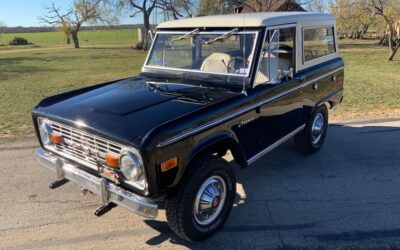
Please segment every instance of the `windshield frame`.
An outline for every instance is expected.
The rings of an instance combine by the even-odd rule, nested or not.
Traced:
[[[255,64],[255,60],[257,57],[257,46],[259,42],[258,40],[260,35],[260,30],[249,30],[239,31],[232,33],[233,35],[240,34],[255,34],[254,42],[252,47],[251,54],[249,62],[248,70],[246,74],[223,73],[215,72],[203,71],[199,70],[187,69],[168,67],[164,67],[151,65],[148,65],[154,46],[157,40],[159,34],[173,34],[182,35],[186,34],[191,31],[185,30],[160,30],[157,31],[143,66],[143,69],[155,69],[171,71],[184,73],[185,72],[200,74],[217,75],[222,76],[226,76],[242,78],[250,78],[251,76],[252,70]],[[230,29],[222,29],[224,30],[219,30],[201,31],[195,34],[197,36],[203,34],[205,35],[209,34],[213,34],[222,35],[232,30]]]

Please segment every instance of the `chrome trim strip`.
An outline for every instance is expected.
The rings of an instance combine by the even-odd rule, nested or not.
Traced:
[[[344,69],[344,67],[341,67],[332,71],[331,71],[311,80],[309,80],[293,88],[280,93],[275,96],[263,100],[257,103],[243,109],[230,114],[226,116],[202,125],[198,127],[190,129],[177,135],[170,138],[159,143],[156,147],[161,147],[169,145],[184,138],[196,133],[200,131],[211,127],[240,115],[248,112],[260,106],[264,105],[277,99],[281,97],[291,93],[297,90],[305,87],[308,85],[340,71]]]
[[[294,136],[298,133],[303,129],[305,128],[305,124],[304,124],[279,140],[270,146],[266,148],[254,156],[250,158],[247,162],[248,165],[250,165],[262,157],[266,154],[270,152]]]
[[[252,59],[250,64],[249,65],[249,69],[246,75],[237,74],[229,73],[222,73],[205,71],[197,70],[184,69],[180,68],[164,67],[148,65],[152,51],[154,45],[156,41],[159,34],[166,34],[170,33],[175,34],[184,34],[187,32],[174,32],[158,31],[153,41],[151,48],[148,53],[146,60],[142,68],[142,72],[144,68],[155,69],[159,69],[175,71],[186,72],[190,72],[215,75],[230,76],[241,78],[249,78],[251,73],[250,70],[253,65],[254,61],[255,60],[253,60],[259,36],[260,31],[241,31],[233,33],[234,34],[255,34],[255,37],[252,49],[251,57]],[[225,32],[223,31],[217,31],[213,32],[200,32],[197,34],[222,34]]]
[[[255,82],[256,81],[260,66],[262,59],[263,58],[262,53],[264,49],[264,47],[268,32],[268,29],[263,29],[265,33],[262,42],[261,40],[261,44],[260,49],[258,53],[259,57],[259,60],[258,60],[256,69],[255,74],[252,78],[251,85],[252,88],[254,88]]]
[[[150,81],[145,82],[150,85],[152,84],[155,85],[174,85],[183,86],[199,88],[207,89],[209,87],[206,87],[198,85],[194,85],[182,83],[170,82],[160,82]]]
[[[102,178],[99,178],[84,171],[65,161],[61,158],[55,156],[45,151],[41,147],[36,150],[36,155],[40,164],[53,172],[56,172],[56,161],[62,172],[62,176],[81,187],[88,190],[97,195],[101,196],[103,201],[107,203],[111,202],[121,206],[135,213],[145,217],[153,219],[157,217],[158,211],[158,204],[115,185]]]

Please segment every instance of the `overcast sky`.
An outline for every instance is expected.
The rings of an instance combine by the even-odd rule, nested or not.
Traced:
[[[42,15],[46,12],[45,8],[53,3],[57,6],[63,9],[67,9],[72,1],[64,0],[11,0],[13,1],[0,0],[0,22],[6,23],[5,24],[10,27],[17,26],[46,26],[38,21],[38,16]],[[124,24],[132,24],[141,22],[140,16],[134,18],[126,17],[122,18],[121,23]]]

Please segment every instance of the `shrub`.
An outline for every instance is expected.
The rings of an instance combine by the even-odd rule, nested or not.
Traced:
[[[9,45],[28,45],[29,43],[27,39],[20,37],[16,37],[11,41],[10,40]]]
[[[136,44],[135,48],[138,50],[143,50],[143,43],[140,43]]]

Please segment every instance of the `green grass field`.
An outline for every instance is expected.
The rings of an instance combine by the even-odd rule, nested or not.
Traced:
[[[377,46],[375,41],[342,41],[341,46],[341,54],[344,58],[346,66],[345,71],[345,93],[344,102],[337,109],[332,112],[332,117],[335,119],[344,120],[364,118],[395,117],[400,117],[400,55],[399,53],[393,62],[386,61],[388,54],[388,48]]]
[[[80,43],[83,45],[92,44],[101,44],[110,43],[114,44],[137,43],[137,29],[118,29],[114,30],[97,30],[83,31],[79,32]],[[38,32],[36,33],[12,33],[0,34],[0,45],[8,45],[11,40],[15,37],[22,37],[26,39],[35,46],[62,45],[66,45],[66,38],[64,34],[60,32]]]
[[[24,47],[26,48],[8,46],[0,47],[0,141],[6,141],[26,138],[33,135],[30,111],[42,98],[65,91],[85,86],[122,78],[134,75],[139,72],[146,55],[144,52],[131,49],[131,40],[128,33],[115,38],[116,31],[101,31],[102,37],[96,40],[96,33],[87,32],[90,39],[82,44],[82,48],[77,50],[62,44],[62,38],[58,40],[59,33],[51,33],[45,34],[46,38],[34,37],[38,34],[24,34],[24,37],[32,36],[32,41],[37,43],[40,48]],[[345,98],[343,104],[331,113],[331,117],[335,120],[347,120],[356,118],[400,116],[400,59],[393,62],[385,61],[388,53],[387,49],[375,46],[371,41],[354,42],[342,41],[341,48],[341,53],[345,59],[346,65]],[[41,43],[39,39],[44,39],[49,42]]]

